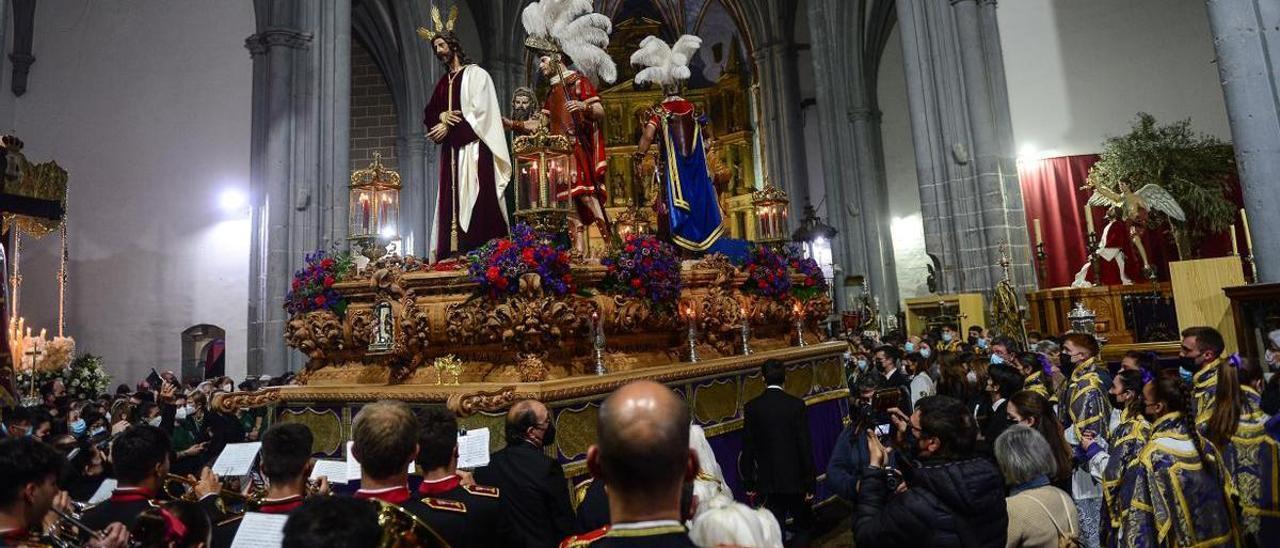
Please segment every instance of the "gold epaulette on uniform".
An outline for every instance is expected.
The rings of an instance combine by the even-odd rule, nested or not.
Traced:
[[[446,499],[427,497],[420,501],[431,509],[461,513],[466,513],[467,509],[465,503],[458,501]]]
[[[462,485],[464,491],[473,495],[495,498],[500,498],[500,492],[499,488],[485,485]]]
[[[581,548],[589,546],[595,542],[605,537],[609,530],[609,526],[607,525],[598,529],[585,533],[568,537],[560,543],[560,548]]]

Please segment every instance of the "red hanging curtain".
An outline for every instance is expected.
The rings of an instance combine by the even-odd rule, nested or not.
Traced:
[[[1099,155],[1080,155],[1019,162],[1018,167],[1030,240],[1033,246],[1037,243],[1034,228],[1035,219],[1040,219],[1046,255],[1043,279],[1039,279],[1039,287],[1046,288],[1069,286],[1080,268],[1087,262],[1085,205],[1092,192],[1079,190],[1085,185],[1089,170],[1099,159]],[[1169,280],[1168,262],[1178,260],[1176,247],[1167,228],[1153,231],[1144,231],[1142,241],[1159,280]],[[1143,282],[1141,258],[1129,241],[1127,225],[1118,222],[1112,230],[1121,232],[1111,237],[1112,242],[1119,242],[1126,258],[1126,275],[1137,284]],[[1226,256],[1232,251],[1229,233],[1207,237],[1199,247],[1199,258]],[[1119,272],[1114,262],[1102,262],[1102,285],[1113,285],[1121,283]],[[1095,229],[1100,236],[1106,225],[1105,209],[1096,207],[1092,209]],[[1238,207],[1242,202],[1238,180],[1229,181],[1229,197]],[[1238,238],[1243,255],[1243,228],[1237,219]],[[1097,284],[1091,271],[1085,279]]]

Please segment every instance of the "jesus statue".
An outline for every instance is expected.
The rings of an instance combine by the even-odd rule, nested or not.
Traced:
[[[452,13],[448,25],[433,32],[420,27],[419,34],[430,40],[436,57],[445,65],[447,72],[438,82],[423,116],[428,138],[441,146],[441,165],[436,210],[435,239],[431,256],[437,261],[465,253],[481,246],[491,239],[507,236],[508,232],[503,194],[511,177],[511,160],[507,149],[500,108],[490,75],[468,59],[452,30]]]

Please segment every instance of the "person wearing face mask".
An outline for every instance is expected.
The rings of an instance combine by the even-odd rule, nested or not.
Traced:
[[[960,348],[960,341],[958,336],[957,325],[949,323],[943,326],[940,334],[941,344],[937,345],[939,351],[957,352]]]
[[[1111,440],[1109,445],[1088,431],[1081,441],[1089,472],[1100,479],[1103,487],[1104,513],[1101,529],[1103,541],[1108,545],[1115,545],[1118,541],[1126,500],[1123,481],[1130,467],[1137,463],[1138,456],[1150,434],[1151,425],[1142,414],[1142,387],[1152,379],[1152,373],[1142,370],[1122,370],[1115,376],[1109,391],[1113,409],[1113,428],[1105,440]]]
[[[1197,427],[1203,431],[1212,413],[1220,369],[1224,361],[1225,342],[1221,334],[1214,328],[1201,326],[1188,328],[1182,331],[1182,339],[1179,358],[1185,363],[1181,366],[1191,372],[1193,385],[1193,414]]]
[[[985,336],[985,331],[981,326],[973,325],[968,328],[968,332],[967,343],[977,352],[986,353],[989,348],[989,343]]]
[[[182,407],[175,409],[175,426],[172,437],[172,448],[175,453],[175,461],[172,466],[177,474],[192,474],[197,472],[208,462],[209,456],[208,445],[212,438],[211,428],[206,419],[207,415],[204,407],[205,399],[202,393],[196,392],[187,399]]]
[[[549,409],[541,402],[534,400],[523,400],[515,403],[507,413],[505,424],[506,447],[492,454],[489,465],[475,470],[475,483],[497,487],[507,503],[507,517],[516,536],[523,540],[523,546],[531,548],[554,547],[563,539],[575,533],[575,518],[563,469],[559,461],[544,454],[544,448],[555,444],[555,421]]]
[[[1244,534],[1255,541],[1258,546],[1266,545],[1265,539],[1280,539],[1280,489],[1275,487],[1274,478],[1280,478],[1280,442],[1266,433],[1267,416],[1262,412],[1260,391],[1263,384],[1263,374],[1261,368],[1253,362],[1232,354],[1219,369],[1215,397],[1208,419],[1200,429],[1204,437],[1221,450],[1224,465],[1235,487],[1239,505],[1242,509],[1241,526]]]
[[[907,459],[920,461],[905,478],[905,490],[894,490],[893,471],[888,468],[890,452],[877,437],[868,433],[869,465],[863,472],[853,519],[854,541],[859,548],[913,546],[951,547],[970,546],[1004,546],[1008,525],[1008,516],[1004,499],[1004,481],[996,466],[988,459],[976,456],[977,426],[965,403],[945,395],[923,398],[908,420],[899,412],[893,415],[894,424],[902,439],[899,446],[909,448]]]
[[[1077,503],[1082,532],[1081,541],[1087,547],[1097,547],[1101,544],[1102,500],[1103,495],[1100,480],[1082,466],[1089,460],[1082,448],[1082,442],[1087,436],[1096,441],[1100,439],[1105,444],[1111,430],[1111,404],[1107,392],[1112,382],[1105,366],[1097,356],[1099,348],[1096,339],[1090,335],[1071,333],[1064,337],[1064,352],[1075,366],[1066,388],[1065,396],[1060,403],[1060,416],[1065,416],[1067,425],[1066,436],[1079,465],[1072,476],[1072,494]]]
[[[1021,349],[1020,345],[1016,341],[1010,337],[1004,336],[1000,336],[993,339],[990,346],[991,353],[989,360],[992,365],[1012,365]]]
[[[21,438],[30,436],[33,432],[32,421],[33,410],[25,407],[16,407],[4,410],[4,421],[3,436],[6,438]]]
[[[97,490],[107,475],[105,454],[93,444],[83,442],[67,455],[69,476],[67,480],[67,490],[73,501],[87,502]]]
[[[909,388],[911,380],[901,368],[901,364],[903,357],[902,353],[896,346],[884,345],[875,349],[874,358],[874,363],[884,379],[882,383],[885,387],[901,388],[905,390]]]
[[[1229,492],[1227,477],[1216,450],[1197,433],[1194,415],[1195,405],[1191,387],[1174,375],[1160,375],[1144,386],[1142,395],[1144,414],[1152,424],[1151,434],[1124,481],[1131,494],[1125,505],[1120,544],[1127,546],[1225,546],[1240,545],[1240,534]]]

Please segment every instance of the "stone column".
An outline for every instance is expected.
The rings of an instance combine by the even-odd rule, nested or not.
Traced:
[[[1006,89],[994,13],[994,0],[953,0],[949,3],[897,0],[901,34],[927,250],[942,259],[942,292],[991,292],[1002,275],[998,266],[1001,247],[1007,245],[1011,253],[1015,284],[1024,289],[1034,287],[1023,207],[1016,176]]]
[[[900,306],[891,235],[889,228],[887,183],[883,165],[883,152],[875,76],[884,44],[866,38],[888,29],[872,28],[885,21],[873,17],[867,20],[857,17],[855,3],[839,0],[810,0],[809,18],[819,114],[827,215],[832,225],[841,231],[833,245],[836,260],[846,274],[865,276],[873,294],[886,312],[896,312]],[[844,305],[843,279],[837,280],[838,304]],[[866,28],[848,25],[850,21],[868,24]]]
[[[790,220],[792,231],[802,217],[803,207],[809,200],[807,169],[804,153],[804,142],[800,93],[794,45],[783,42],[775,42],[758,48],[754,56],[759,74],[761,109],[764,118],[761,130],[765,136],[765,150],[770,181],[785,190],[790,196]]]
[[[1246,210],[1248,214],[1253,245],[1252,253],[1258,268],[1258,282],[1280,282],[1280,200],[1280,5],[1273,0],[1207,0],[1206,4],[1217,57],[1217,64],[1222,82]]]
[[[293,272],[315,249],[345,249],[347,232],[350,0],[321,3],[293,0],[256,3],[259,31],[245,40],[254,62],[251,152],[252,243],[251,241],[248,374],[277,374],[301,368],[305,356],[286,347],[283,338],[287,316],[283,306]]]

